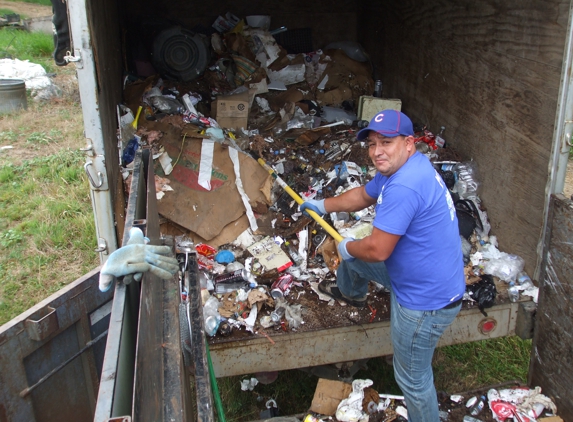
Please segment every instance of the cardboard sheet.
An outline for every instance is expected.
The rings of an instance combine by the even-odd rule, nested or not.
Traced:
[[[310,411],[325,415],[329,415],[331,416],[335,414],[338,406],[342,400],[347,398],[352,391],[352,386],[350,384],[339,381],[329,380],[320,378],[318,382],[310,409]]]
[[[224,227],[237,220],[246,213],[236,186],[232,160],[229,157],[228,148],[216,143],[214,147],[213,169],[210,183],[212,191],[207,191],[198,184],[199,166],[201,155],[201,140],[187,138],[178,161],[168,178],[174,191],[165,195],[158,204],[158,211],[162,216],[195,233],[207,242],[220,234]],[[239,154],[243,184],[251,204],[268,203],[260,189],[270,176],[255,160],[244,154]],[[162,128],[165,134],[162,140],[163,146],[171,157],[178,157],[181,150],[182,141],[181,132],[172,126]],[[156,162],[155,169],[157,174],[164,176],[160,165]]]

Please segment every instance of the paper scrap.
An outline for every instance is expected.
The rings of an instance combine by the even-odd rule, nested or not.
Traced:
[[[212,190],[211,189],[211,183],[210,183],[212,171],[212,167],[214,152],[214,141],[207,140],[203,140],[202,143],[201,155],[199,171],[198,180],[198,184],[204,188],[208,191]]]
[[[163,152],[159,157],[159,161],[163,169],[165,175],[169,175],[173,171],[172,160],[168,153],[167,152]]]
[[[258,226],[252,208],[249,202],[249,199],[244,190],[241,178],[240,171],[240,165],[239,161],[238,152],[235,148],[229,148],[229,155],[232,161],[234,166],[235,178],[235,183],[239,192],[244,205],[246,210],[246,214],[249,220],[251,230],[256,233]]]

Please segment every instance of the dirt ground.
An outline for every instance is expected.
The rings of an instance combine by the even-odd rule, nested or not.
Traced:
[[[40,5],[31,3],[8,1],[0,0],[0,9],[7,9],[11,10],[28,18],[43,17],[52,15],[52,10],[51,6]]]

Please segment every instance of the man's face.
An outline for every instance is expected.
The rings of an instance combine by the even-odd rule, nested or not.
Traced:
[[[388,177],[395,173],[401,166],[405,164],[409,157],[415,153],[414,138],[410,136],[385,137],[376,132],[371,131],[367,138],[369,150],[369,155],[376,169],[383,175]]]

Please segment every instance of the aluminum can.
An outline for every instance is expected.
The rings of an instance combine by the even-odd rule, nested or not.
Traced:
[[[240,269],[235,271],[223,274],[217,276],[213,279],[216,293],[227,293],[238,289],[245,286],[248,281],[248,272],[244,269]]]
[[[277,323],[280,322],[280,321],[285,314],[286,309],[282,306],[277,308],[276,308],[270,315],[273,322]]]
[[[248,275],[246,269],[240,269],[227,273],[221,274],[214,277],[215,284],[220,284],[240,282],[242,281],[246,282],[248,279]]]
[[[284,274],[279,277],[271,286],[271,296],[276,299],[282,297],[283,297],[289,293],[293,282],[293,276],[290,274]]]

